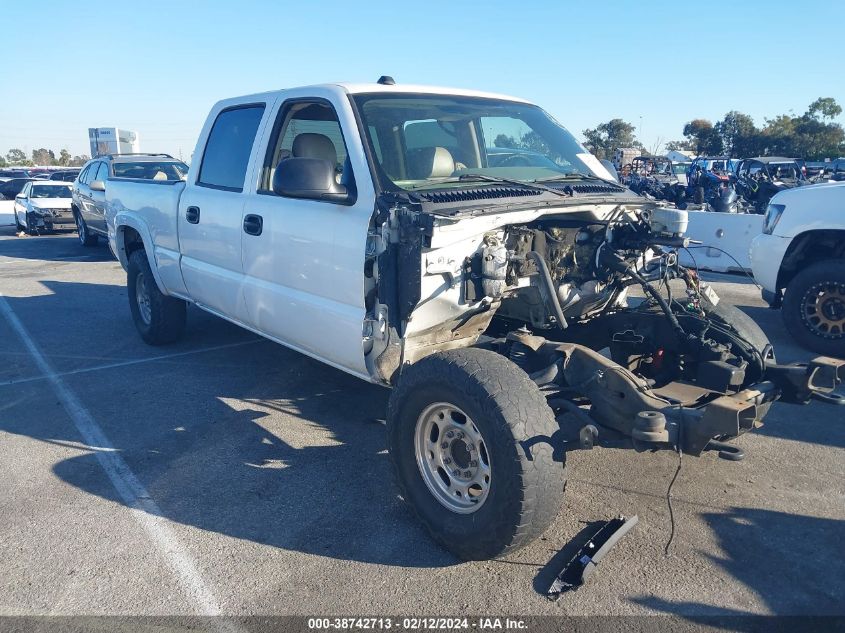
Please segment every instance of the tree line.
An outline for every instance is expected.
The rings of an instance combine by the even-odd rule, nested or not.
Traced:
[[[91,159],[86,155],[81,155],[73,156],[65,149],[60,149],[58,158],[52,149],[42,148],[32,150],[29,159],[23,150],[16,148],[11,148],[4,156],[0,155],[0,167],[15,166],[51,166],[74,167],[81,166]]]
[[[685,124],[682,131],[683,139],[665,142],[665,151],[688,150],[700,155],[728,155],[734,157],[777,155],[815,160],[845,156],[845,132],[842,125],[834,120],[844,110],[832,97],[822,97],[811,103],[806,112],[800,115],[784,114],[765,120],[763,127],[758,127],[751,116],[735,110],[728,112],[721,121],[715,123],[703,118],[693,119]],[[622,147],[637,147],[656,155],[663,144],[661,139],[648,151],[636,137],[634,125],[621,119],[617,118],[582,132],[586,139],[586,147],[599,158],[612,158],[615,149]]]

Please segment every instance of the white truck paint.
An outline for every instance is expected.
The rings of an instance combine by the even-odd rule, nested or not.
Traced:
[[[755,323],[726,304],[675,259],[688,225],[686,212],[660,207],[617,184],[570,134],[539,108],[522,100],[470,91],[397,85],[385,77],[379,84],[314,86],[228,99],[213,106],[199,138],[185,182],[108,181],[103,210],[110,246],[126,270],[129,307],[140,335],[152,345],[173,342],[183,332],[187,302],[362,379],[394,387],[387,412],[387,442],[402,497],[412,504],[434,538],[461,558],[483,559],[502,555],[536,538],[550,524],[564,487],[562,425],[574,423],[583,448],[592,447],[600,432],[584,418],[650,446],[699,455],[711,444],[749,431],[781,394],[779,386],[788,374],[793,402],[838,385],[837,366],[826,365],[825,384],[811,384],[814,366],[770,367],[766,336]],[[687,297],[683,302],[662,296],[656,284],[683,279]],[[629,285],[641,285],[649,299],[628,308],[625,295]],[[572,397],[589,399],[593,407],[587,412]]]
[[[776,194],[769,203],[762,231],[751,243],[749,255],[755,280],[762,286],[764,298],[774,307],[782,307],[785,323],[792,334],[805,346],[821,353],[845,355],[845,274],[843,268],[845,253],[845,183],[828,183],[790,189]]]

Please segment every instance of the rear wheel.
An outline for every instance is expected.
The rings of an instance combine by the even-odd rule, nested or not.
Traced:
[[[98,236],[90,232],[84,220],[79,212],[74,212],[74,217],[77,229],[79,240],[82,246],[89,247],[96,246],[98,242]]]
[[[184,331],[186,319],[186,305],[184,301],[167,296],[160,291],[152,274],[145,250],[136,250],[130,254],[127,275],[127,286],[130,309],[136,327],[143,340],[150,345],[161,345],[174,342],[180,338]]]
[[[462,559],[483,560],[500,556],[527,544],[544,532],[557,514],[564,490],[564,464],[553,459],[552,437],[560,428],[538,387],[514,363],[491,351],[472,348],[436,353],[404,369],[398,386],[392,393],[388,409],[388,445],[401,493],[437,542]]]
[[[845,357],[845,259],[833,259],[815,263],[798,273],[787,286],[782,306],[782,315],[786,328],[799,344],[817,353],[841,357]]]

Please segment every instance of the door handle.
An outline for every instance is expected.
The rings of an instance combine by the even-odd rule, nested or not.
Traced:
[[[252,235],[257,236],[261,235],[263,228],[263,219],[261,215],[249,214],[244,217],[243,224],[243,228],[246,233]]]
[[[186,210],[185,216],[188,223],[194,224],[198,224],[200,219],[200,211],[199,207],[193,206],[189,206]]]

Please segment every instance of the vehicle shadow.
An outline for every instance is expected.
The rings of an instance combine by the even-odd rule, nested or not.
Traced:
[[[842,616],[845,612],[845,559],[841,556],[839,543],[845,530],[845,521],[752,508],[735,507],[725,513],[704,513],[702,517],[717,537],[723,556],[705,555],[760,597],[771,615]],[[719,616],[750,615],[751,612],[736,608],[729,608],[693,601],[670,601],[648,596],[633,599],[636,603],[662,612],[694,616]],[[731,629],[745,631],[741,620],[731,619]],[[750,627],[753,623],[758,631],[760,622],[748,621]]]
[[[188,337],[178,351],[210,347],[229,342],[253,342],[248,345],[63,377],[169,520],[208,531],[269,546],[345,560],[414,567],[446,566],[458,562],[431,540],[398,495],[386,449],[384,421],[388,391],[283,348],[200,311],[191,310]],[[22,322],[31,324],[36,315],[85,311],[89,330],[102,333],[101,349],[143,359],[149,349],[127,330],[132,328],[124,301],[115,297],[114,286],[44,281],[51,293],[33,297],[6,299]],[[35,382],[6,387],[19,401],[0,412],[0,430],[62,445],[80,442],[80,433],[64,415],[39,416],[31,407],[43,394],[44,384]],[[55,475],[72,486],[116,503],[123,504],[102,469],[91,446],[85,452],[54,465]],[[84,354],[87,343],[71,337],[60,349],[49,349],[34,327],[29,332],[46,353]]]
[[[23,259],[57,262],[61,261],[84,262],[92,262],[113,261],[114,259],[104,239],[100,238],[98,246],[92,247],[83,247],[80,243],[75,231],[64,229],[35,236],[28,235],[21,237],[17,236],[15,227],[0,227],[0,238],[8,236],[7,239],[0,239],[0,256]]]

